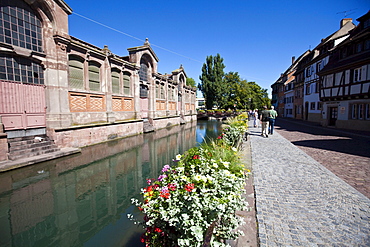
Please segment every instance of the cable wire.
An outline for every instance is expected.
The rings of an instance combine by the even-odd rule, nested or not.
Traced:
[[[109,29],[127,36],[134,39],[138,40],[142,42],[146,42],[145,41],[141,39],[129,34],[116,29],[102,23],[94,20],[90,18],[84,16],[75,12],[72,13],[80,17],[97,24]],[[191,58],[176,52],[170,50],[165,48],[151,43],[151,46],[154,46],[158,48],[174,54],[197,62],[202,63],[201,61]]]

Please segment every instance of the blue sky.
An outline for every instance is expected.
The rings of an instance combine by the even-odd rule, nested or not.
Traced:
[[[344,18],[352,18],[355,24],[359,24],[355,20],[370,10],[370,4],[368,0],[280,0],[230,0],[224,1],[212,0],[189,0],[185,1],[153,0],[128,1],[120,0],[64,0],[73,9],[73,13],[69,17],[69,34],[101,48],[107,45],[112,52],[120,56],[128,55],[127,48],[141,46],[147,37],[159,59],[158,72],[162,74],[170,73],[182,64],[188,77],[193,78],[198,84],[202,66],[207,56],[219,53],[224,60],[225,72],[238,72],[243,80],[254,81],[271,93],[271,86],[278,78],[291,64],[292,56],[298,57],[307,50],[318,45],[321,39],[326,37],[338,30],[340,26],[340,20]]]

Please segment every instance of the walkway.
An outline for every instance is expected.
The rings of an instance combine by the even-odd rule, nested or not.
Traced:
[[[253,174],[256,202],[256,213],[260,246],[370,246],[370,200],[342,180],[290,142],[277,133],[266,138],[260,136],[260,128],[249,128],[251,146]]]

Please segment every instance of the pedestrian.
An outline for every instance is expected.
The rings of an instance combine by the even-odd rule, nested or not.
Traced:
[[[255,109],[252,114],[254,126],[256,128],[258,125],[258,109]]]
[[[270,117],[269,119],[268,134],[274,135],[273,134],[275,122],[275,120],[278,115],[276,111],[274,110],[274,106],[271,106],[270,111]]]
[[[267,108],[267,106],[263,106],[263,109],[260,115],[260,118],[262,127],[262,131],[261,136],[269,137],[268,136],[268,128],[270,115],[270,111]]]

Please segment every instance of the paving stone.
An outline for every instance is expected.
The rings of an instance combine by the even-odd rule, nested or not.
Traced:
[[[370,226],[369,222],[370,216],[370,199],[365,196],[310,156],[282,136],[277,132],[267,138],[260,137],[260,129],[250,127],[249,134],[251,146],[252,165],[256,202],[256,212],[260,242],[260,246],[370,246]]]

